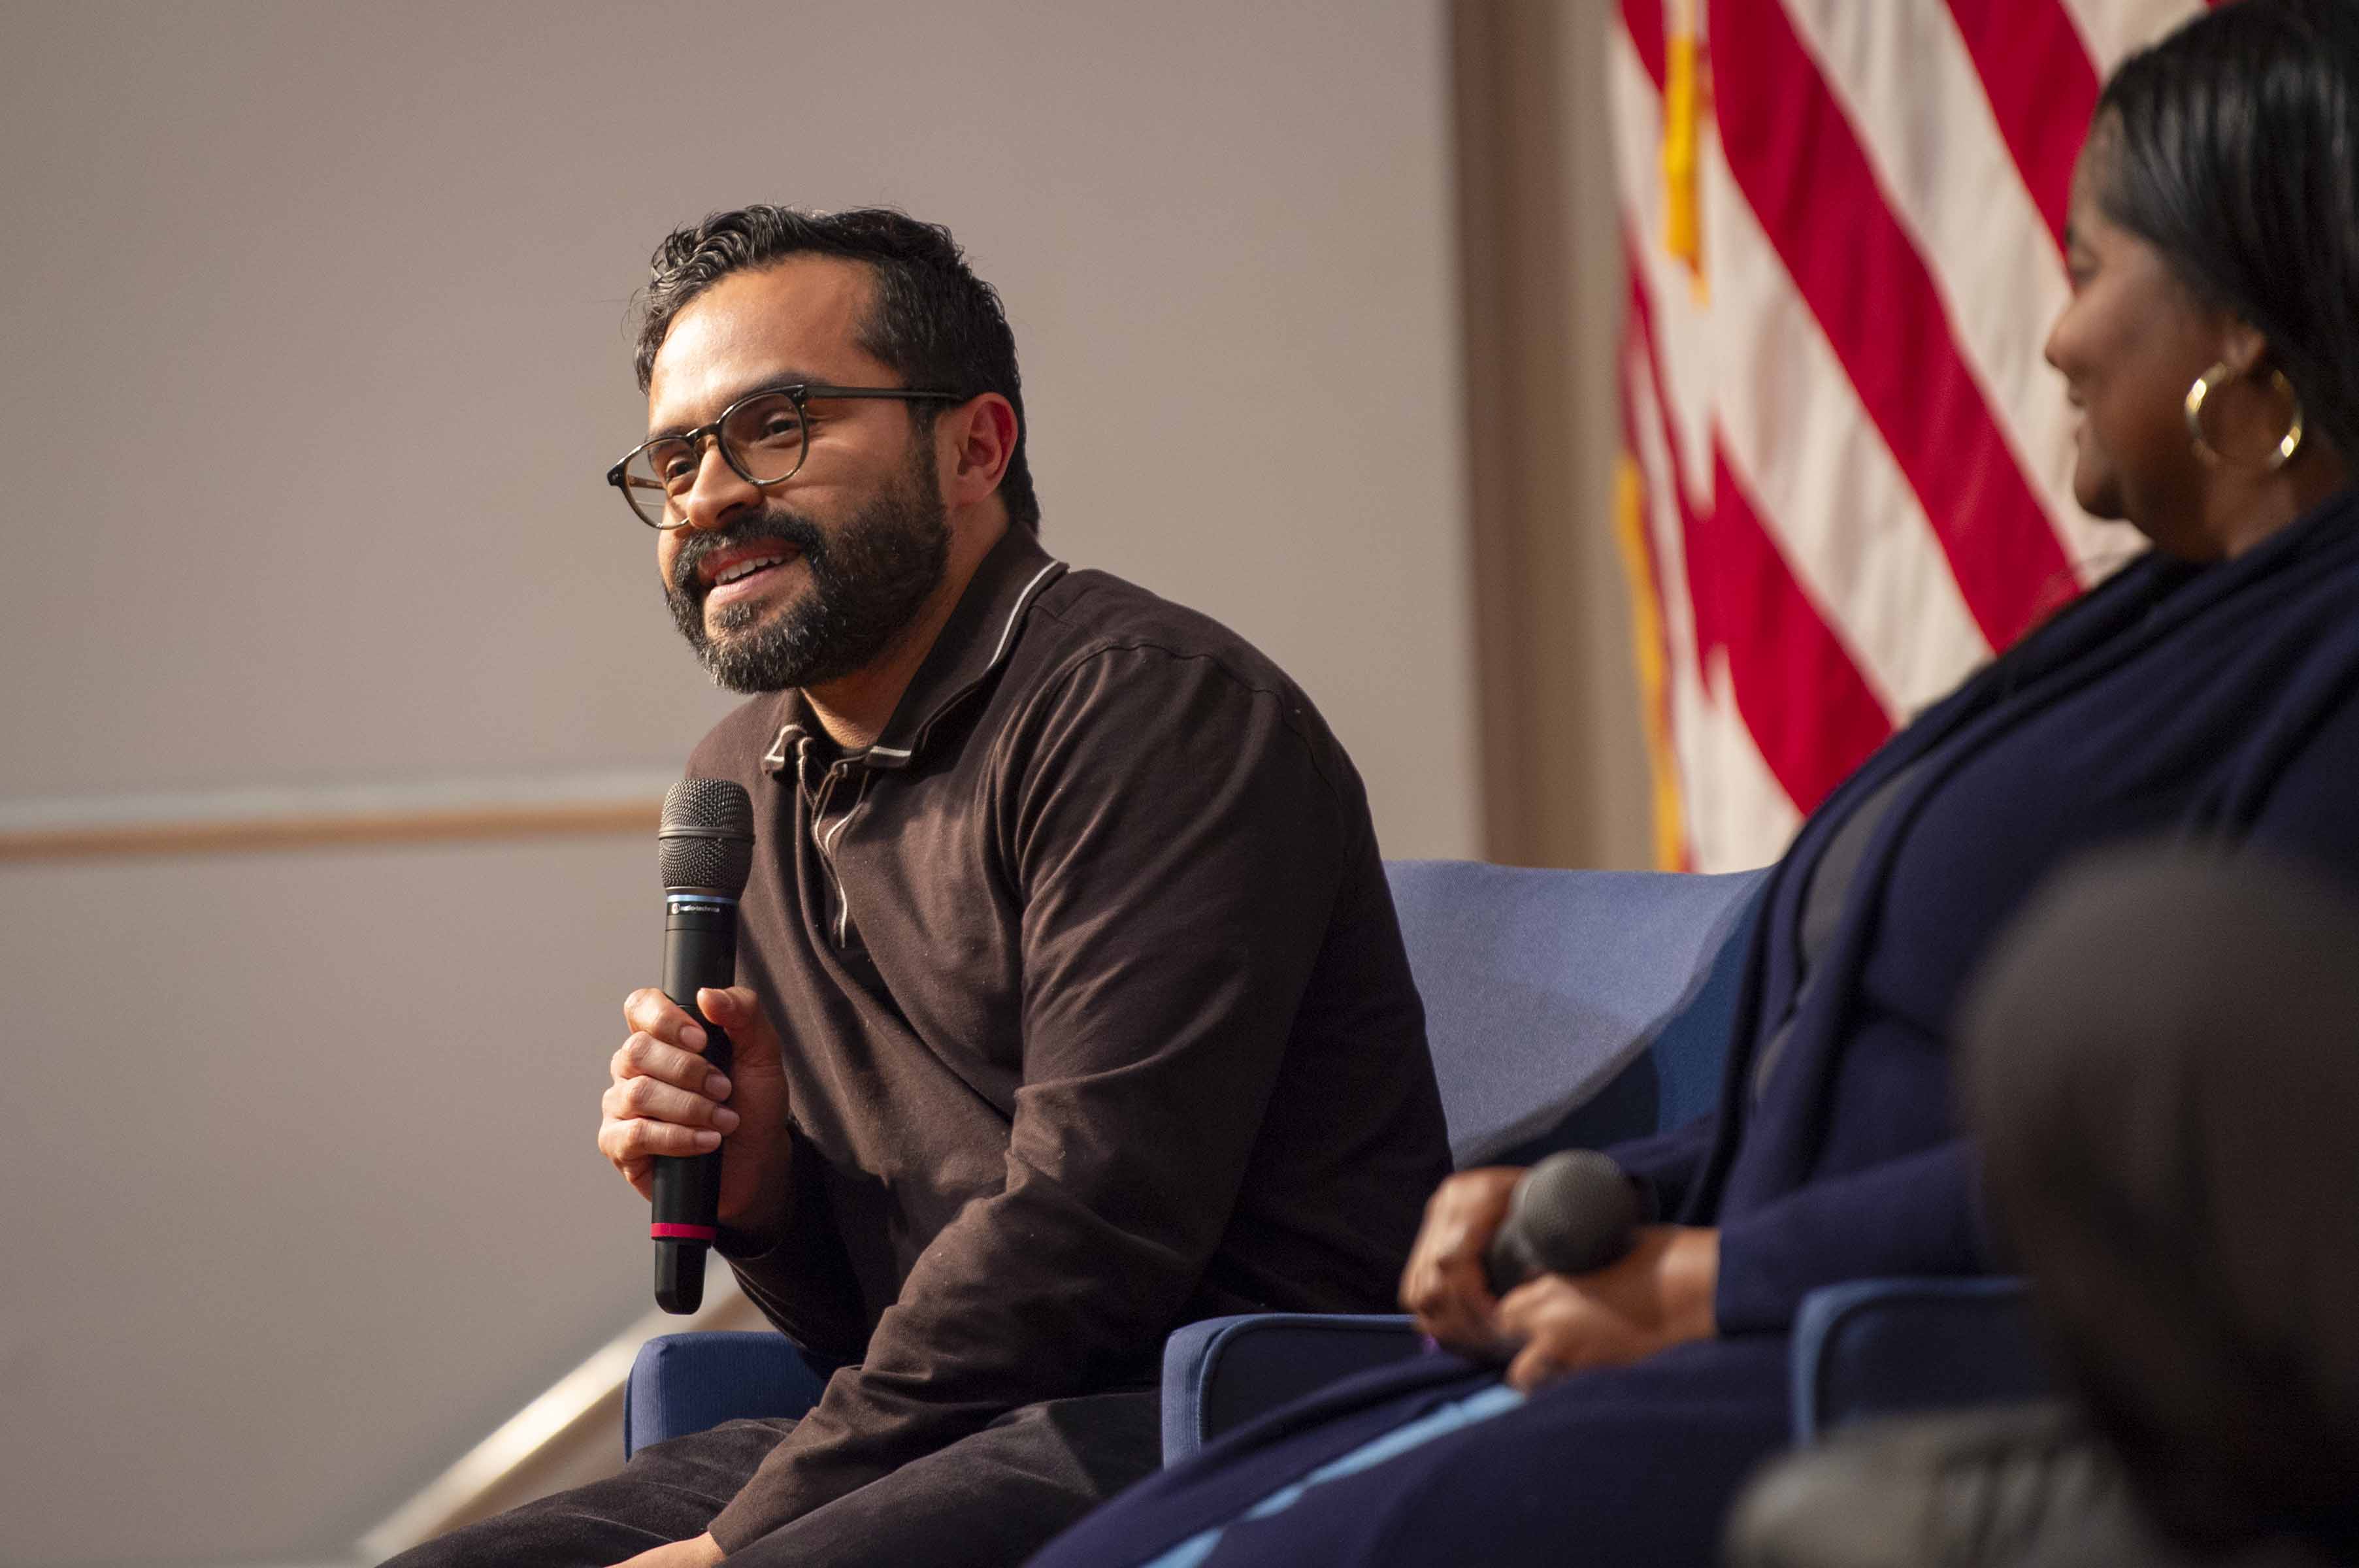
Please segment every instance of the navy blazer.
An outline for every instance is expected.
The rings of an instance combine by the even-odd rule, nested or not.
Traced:
[[[1814,812],[1773,874],[1757,907],[1718,1110],[1692,1124],[1614,1151],[1656,1194],[1658,1212],[1722,1229],[1717,1316],[1722,1334],[1786,1327],[1807,1291],[1848,1278],[1985,1272],[1993,1264],[1980,1221],[1974,1162],[1951,1120],[1948,1043],[1952,1011],[1987,942],[2043,881],[2068,861],[2106,844],[2155,837],[2224,840],[2263,848],[2359,885],[2359,494],[2348,491],[2234,560],[2198,568],[2149,553],[2060,613],[1897,733]],[[1837,929],[1766,1084],[1755,1091],[1756,1055],[1798,995],[1796,933],[1808,879],[1836,825],[1882,783],[1914,764],[1862,857]]]

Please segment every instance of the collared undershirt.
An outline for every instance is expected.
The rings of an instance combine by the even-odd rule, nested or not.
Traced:
[[[864,752],[848,752],[822,730],[802,732],[796,743],[795,764],[799,784],[812,803],[810,831],[822,843],[855,812],[861,797],[865,764]],[[836,954],[848,974],[874,999],[906,1024],[908,1020],[890,991],[849,907],[831,854],[822,849],[820,858],[829,871],[829,916]],[[848,760],[850,768],[825,796],[826,810],[819,809],[823,783],[831,770]]]
[[[1798,978],[1789,1007],[1762,1048],[1753,1076],[1752,1094],[1757,1103],[1810,996],[1814,978],[1836,933],[1867,848],[1904,787],[1922,765],[1921,758],[1900,768],[1854,807],[1828,840],[1810,872],[1798,918],[1795,947]]]

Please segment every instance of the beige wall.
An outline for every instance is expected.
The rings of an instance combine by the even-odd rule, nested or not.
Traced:
[[[777,4],[268,5],[0,5],[0,457],[12,479],[0,596],[0,827],[124,796],[368,784],[552,791],[589,773],[659,777],[720,709],[658,609],[649,544],[598,479],[640,427],[620,325],[646,252],[667,225],[747,199],[895,202],[951,224],[1006,296],[1023,351],[1049,542],[1227,619],[1297,674],[1362,763],[1388,852],[1462,855],[1479,849],[1442,14],[1434,4]],[[630,1201],[589,1146],[617,999],[655,959],[652,847],[636,837],[0,866],[0,982],[11,1002],[0,1308],[0,1554],[27,1564],[327,1558],[644,1307],[647,1263]]]
[[[1506,863],[1635,869],[1654,865],[1651,812],[1627,589],[1611,529],[1614,470],[1620,442],[1615,366],[1625,286],[1603,85],[1610,6],[1598,0],[1452,0],[1456,190],[1463,305],[1470,513],[1486,858]]]

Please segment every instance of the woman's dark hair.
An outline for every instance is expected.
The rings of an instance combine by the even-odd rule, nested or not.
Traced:
[[[2154,244],[2200,298],[2232,311],[2263,333],[2315,430],[2326,436],[2346,461],[2359,462],[2359,5],[2353,0],[2234,0],[2124,61],[2102,92],[2092,134],[2104,152],[2096,198],[2109,218]]]
[[[650,258],[651,280],[636,297],[636,371],[642,392],[648,386],[657,352],[678,312],[721,278],[806,253],[839,256],[865,263],[876,280],[873,307],[859,328],[859,347],[886,365],[908,386],[952,392],[967,397],[991,391],[1005,396],[1015,409],[1018,435],[999,488],[1010,522],[1038,532],[1039,511],[1027,461],[1027,430],[1013,337],[996,292],[973,274],[948,230],[884,208],[815,214],[768,204],[717,213],[668,235]],[[908,406],[920,430],[929,430],[940,406],[914,402]]]

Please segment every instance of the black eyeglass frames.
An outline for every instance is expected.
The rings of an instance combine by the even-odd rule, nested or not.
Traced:
[[[810,383],[759,389],[733,403],[711,424],[683,432],[655,437],[627,454],[607,470],[606,481],[619,490],[636,518],[658,531],[680,526],[685,520],[677,504],[693,488],[707,437],[714,439],[730,468],[748,483],[765,487],[783,483],[799,472],[808,452],[808,403],[814,399],[879,399],[950,402],[963,401],[963,395],[932,390],[843,386]]]

